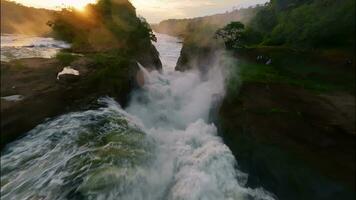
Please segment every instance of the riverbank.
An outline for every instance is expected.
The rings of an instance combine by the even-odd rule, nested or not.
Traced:
[[[164,199],[274,199],[274,196],[260,186],[254,188],[246,187],[246,174],[235,168],[236,161],[230,150],[218,136],[216,126],[208,122],[210,110],[224,94],[224,77],[221,69],[216,64],[205,75],[195,71],[182,73],[173,70],[178,58],[181,46],[175,38],[157,36],[156,46],[160,53],[164,69],[160,72],[156,70],[149,71],[141,68],[146,81],[142,87],[135,90],[127,107],[123,108],[111,98],[100,98],[101,106],[80,111],[67,113],[42,123],[15,142],[10,144],[1,153],[1,183],[2,197],[6,199],[40,198],[67,199],[125,199],[129,200]],[[105,79],[110,79],[113,75],[105,74]],[[82,71],[71,63],[73,69]],[[22,175],[14,178],[18,174]]]
[[[110,96],[114,98],[123,106],[127,105],[131,91],[139,85],[138,81],[139,68],[136,62],[118,57],[111,57],[107,54],[103,54],[80,56],[73,56],[68,53],[62,53],[56,58],[47,59],[45,58],[30,58],[1,63],[1,93],[2,97],[10,97],[14,95],[18,95],[22,98],[17,101],[12,101],[6,98],[1,98],[1,147],[16,139],[22,135],[47,119],[52,118],[65,113],[81,110],[86,110],[95,105],[98,98],[104,96]],[[69,74],[58,77],[58,73],[62,71],[68,65],[74,70],[78,71],[79,76]],[[154,62],[150,65],[154,66]]]
[[[127,0],[118,1],[104,0],[89,4],[85,7],[85,12],[69,8],[54,12],[50,21],[46,21],[46,27],[50,29],[50,35],[56,39],[51,38],[31,37],[19,35],[7,35],[1,39],[7,43],[1,46],[2,50],[2,60],[11,62],[1,64],[1,104],[1,113],[2,117],[1,128],[1,147],[19,137],[47,119],[69,112],[86,109],[94,104],[99,97],[111,96],[123,106],[127,104],[131,91],[143,81],[139,71],[138,62],[148,69],[161,70],[162,66],[157,49],[152,44],[156,39],[145,19],[137,16],[135,7]],[[19,17],[24,18],[26,13],[18,13]],[[39,10],[27,8],[34,13],[39,12]],[[6,13],[10,19],[14,18],[10,13]],[[125,24],[120,22],[125,20]]]
[[[238,61],[234,70],[241,82],[232,81],[228,87],[228,92],[219,113],[219,122],[222,136],[233,151],[243,169],[254,176],[250,177],[249,184],[254,185],[263,185],[282,199],[353,199],[354,195],[355,157],[355,81],[355,69],[354,60],[349,61],[351,57],[332,57],[319,54],[307,54],[285,50],[273,49],[251,49],[235,53]]]
[[[227,84],[227,92],[216,117],[216,122],[219,126],[219,132],[225,142],[233,152],[241,169],[251,175],[247,184],[252,187],[260,185],[277,195],[280,199],[299,200],[332,199],[341,198],[350,200],[354,198],[355,154],[355,59],[350,50],[297,51],[292,49],[284,48],[259,47],[239,50],[231,53],[236,59],[234,66],[230,69]],[[200,43],[196,44],[186,40],[184,44],[176,70],[182,71],[196,68],[203,70],[206,65],[216,52],[218,48]]]
[[[219,115],[220,131],[227,145],[231,148],[239,162],[240,168],[252,175],[248,181],[251,186],[262,185],[272,191],[281,199],[333,199],[337,198],[348,199],[353,199],[355,159],[355,147],[354,123],[355,97],[348,94],[330,94],[318,95],[299,87],[282,84],[270,83],[244,82],[240,88],[238,95],[230,96],[223,102]]]

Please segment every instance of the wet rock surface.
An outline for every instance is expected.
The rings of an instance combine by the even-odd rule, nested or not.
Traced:
[[[91,106],[95,105],[97,99],[102,96],[109,95],[114,96],[123,106],[127,101],[131,90],[135,85],[134,75],[127,74],[127,84],[123,85],[119,92],[115,91],[111,91],[110,82],[99,85],[92,84],[90,81],[96,74],[96,69],[93,64],[89,59],[83,57],[73,62],[71,66],[80,72],[80,76],[70,75],[62,75],[58,81],[57,75],[63,68],[57,59],[33,58],[23,59],[6,62],[1,63],[1,97],[16,95],[20,95],[24,98],[20,101],[8,101],[2,98],[1,101],[1,149],[8,143],[16,139],[39,124],[47,119],[72,111],[86,109]]]
[[[220,127],[225,141],[232,150],[239,161],[239,165],[251,175],[249,185],[263,185],[282,199],[353,199],[355,168],[355,120],[354,116],[355,106],[355,97],[346,93],[339,93],[324,95],[319,95],[300,88],[281,84],[246,83],[241,86],[239,94],[224,100],[219,115]]]

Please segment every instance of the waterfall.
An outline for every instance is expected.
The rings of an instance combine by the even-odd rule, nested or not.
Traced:
[[[211,63],[209,72],[202,74],[198,71],[178,72],[171,70],[172,56],[169,63],[164,61],[166,57],[161,54],[162,64],[168,68],[161,73],[156,71],[148,72],[143,66],[138,64],[145,77],[145,84],[134,93],[128,107],[124,110],[112,98],[104,98],[99,100],[103,106],[99,109],[66,114],[38,126],[21,139],[11,144],[1,154],[1,193],[3,199],[107,199],[134,200],[209,200],[274,199],[272,195],[261,188],[254,189],[246,187],[248,175],[240,171],[236,160],[232,153],[217,134],[217,130],[214,124],[208,123],[210,109],[224,93],[225,76],[221,60]],[[158,43],[163,44],[174,39],[158,35]]]

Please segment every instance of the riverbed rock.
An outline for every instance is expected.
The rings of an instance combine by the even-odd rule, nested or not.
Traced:
[[[14,140],[26,132],[30,130],[47,119],[53,117],[69,112],[78,110],[87,109],[91,106],[96,104],[98,98],[104,96],[109,96],[114,97],[123,107],[127,104],[131,90],[138,85],[136,82],[136,74],[138,70],[138,66],[135,62],[131,62],[127,67],[129,70],[110,77],[105,76],[98,79],[98,72],[101,68],[96,67],[86,58],[82,58],[73,65],[73,68],[80,70],[80,76],[70,75],[62,75],[57,81],[57,74],[64,68],[60,66],[59,61],[54,58],[50,59],[40,58],[31,58],[12,61],[8,63],[2,62],[1,69],[1,95],[5,97],[13,95],[19,95],[27,97],[19,101],[7,101],[1,98],[1,149],[6,144]]]
[[[72,83],[76,82],[80,80],[80,76],[78,75],[68,74],[64,74],[59,76],[58,75],[57,81],[58,79],[58,82],[66,84],[67,83]]]
[[[225,99],[219,113],[219,125],[224,139],[238,159],[240,167],[251,175],[248,183],[251,187],[262,185],[270,191],[276,193],[280,199],[323,199],[323,195],[330,197],[340,197],[344,199],[349,199],[354,188],[355,164],[355,96],[345,93],[338,93],[319,95],[299,87],[273,83],[268,84],[249,82],[242,85],[239,93]],[[311,190],[300,191],[295,188],[307,188]]]
[[[139,52],[138,50],[136,57],[137,57],[137,61],[141,64],[146,68],[152,70],[156,70],[161,71],[162,69],[162,65],[161,61],[159,57],[159,53],[156,48],[152,45],[150,45],[150,46],[140,50]]]
[[[216,61],[218,54],[217,55],[218,49],[214,46],[197,47],[186,42],[184,42],[180,57],[179,58],[175,70],[180,71],[188,71],[186,70],[196,69],[202,71],[207,71],[209,66]]]
[[[78,81],[80,78],[80,72],[78,70],[74,69],[70,66],[66,66],[68,67],[64,67],[62,71],[58,72],[57,76],[57,80],[62,83],[72,83]]]

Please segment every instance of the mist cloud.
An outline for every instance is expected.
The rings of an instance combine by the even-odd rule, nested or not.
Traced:
[[[174,18],[188,18],[207,15],[224,12],[230,10],[231,10],[235,7],[247,7],[253,5],[262,4],[270,0],[130,0],[135,7],[136,7],[139,14],[147,19],[151,23],[156,23],[161,21],[165,19]],[[30,6],[47,8],[54,9],[65,6],[72,5],[70,4],[74,2],[71,0],[14,0],[17,2]],[[76,4],[84,2],[93,2],[96,0],[75,0]]]
[[[162,20],[172,18],[188,18],[207,15],[224,12],[230,10],[231,10],[235,7],[247,7],[252,5],[261,4],[269,1],[267,0],[193,0],[195,1],[187,0],[130,0],[137,9],[138,13],[143,16],[151,23],[156,23]]]

